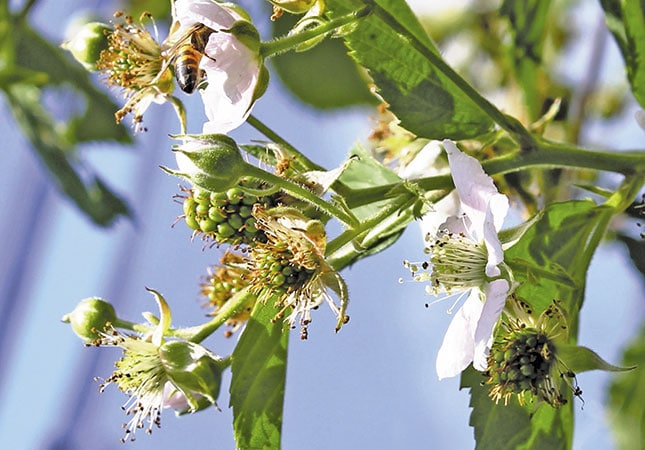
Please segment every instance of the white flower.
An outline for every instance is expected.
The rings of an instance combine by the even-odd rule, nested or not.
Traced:
[[[219,133],[224,134],[239,126],[245,121],[258,94],[257,90],[263,67],[259,51],[259,40],[248,31],[256,32],[241,9],[233,9],[230,4],[222,4],[209,0],[176,0],[174,18],[180,24],[179,35],[199,22],[216,31],[210,34],[199,68],[205,71],[208,83],[205,88],[200,90],[208,119],[203,128],[204,133]],[[249,27],[237,32],[230,31],[234,25],[241,22],[247,22]]]
[[[488,354],[493,341],[493,331],[502,311],[511,286],[508,280],[501,278],[502,272],[499,266],[503,264],[503,250],[497,234],[509,209],[508,199],[497,191],[491,178],[487,176],[477,160],[461,152],[452,141],[444,140],[443,144],[448,156],[449,165],[463,215],[450,217],[440,227],[436,235],[428,237],[431,242],[426,250],[431,253],[430,264],[424,263],[421,267],[430,269],[430,273],[415,274],[415,281],[430,281],[429,293],[468,296],[462,307],[455,315],[446,333],[436,361],[436,370],[440,379],[457,375],[472,362],[475,369],[482,371],[486,369]],[[420,269],[417,265],[408,265],[416,273]]]

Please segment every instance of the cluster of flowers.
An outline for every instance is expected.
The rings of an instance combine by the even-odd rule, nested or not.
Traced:
[[[173,97],[174,77],[182,90],[200,92],[208,119],[203,126],[203,135],[178,135],[183,144],[174,147],[179,170],[164,169],[187,180],[192,186],[183,189],[183,218],[188,226],[212,245],[230,245],[219,264],[211,268],[200,289],[207,303],[211,306],[214,323],[231,325],[228,337],[247,321],[257,304],[270,304],[292,329],[300,326],[300,337],[306,340],[312,311],[326,302],[336,316],[336,331],[347,321],[348,291],[342,278],[326,258],[327,236],[319,212],[324,206],[320,197],[331,185],[329,172],[324,183],[312,174],[285,169],[276,175],[254,167],[242,158],[239,146],[225,135],[248,119],[253,103],[262,95],[268,82],[258,33],[247,14],[237,6],[209,0],[176,0],[173,4],[173,24],[167,39],[160,43],[145,28],[126,16],[116,25],[93,24],[66,46],[91,70],[99,70],[107,84],[121,87],[127,101],[116,114],[117,123],[130,113],[138,127],[150,103],[173,103],[185,132],[185,115],[180,101]],[[567,339],[562,327],[551,323],[557,306],[537,319],[518,304],[512,272],[504,262],[504,247],[498,236],[510,206],[507,197],[499,192],[478,161],[459,150],[452,141],[443,141],[455,190],[426,216],[432,228],[427,235],[429,260],[421,263],[406,262],[416,281],[428,282],[429,294],[466,297],[447,330],[435,364],[439,378],[454,377],[471,365],[486,375],[492,399],[507,402],[514,393],[522,404],[534,395],[556,407],[565,402],[557,381],[564,371],[557,355],[557,339]],[[90,346],[118,346],[125,352],[114,373],[101,383],[101,390],[112,382],[132,398],[124,408],[132,417],[126,427],[126,438],[133,439],[137,428],[158,426],[162,408],[171,407],[180,413],[196,411],[216,404],[222,373],[228,362],[200,345],[206,328],[172,329],[170,310],[162,296],[152,290],[159,306],[160,318],[149,316],[147,324],[130,324],[119,319],[109,304],[95,297],[84,302],[66,318]],[[323,8],[320,0],[274,1],[276,18],[283,8],[298,14]],[[416,175],[431,176],[441,147],[435,141],[424,149],[426,156],[415,159],[417,164],[430,154],[431,168],[418,168]],[[352,222],[351,211],[328,215]],[[415,174],[414,163],[399,175],[412,178]],[[120,333],[119,328],[137,331],[137,335]],[[281,166],[280,154],[276,153],[276,167]],[[341,300],[337,305],[329,291]]]
[[[181,188],[185,223],[211,245],[230,245],[219,265],[213,266],[201,285],[201,292],[212,309],[213,321],[203,326],[186,329],[172,329],[170,309],[161,295],[152,290],[159,306],[160,316],[147,315],[148,323],[134,324],[119,319],[110,304],[98,298],[86,299],[65,318],[89,346],[119,346],[124,352],[111,376],[101,381],[100,390],[113,383],[131,398],[123,408],[132,419],[126,424],[123,441],[134,439],[137,428],[145,428],[147,433],[160,424],[161,410],[170,406],[180,414],[197,411],[216,404],[222,372],[230,363],[199,344],[212,323],[225,323],[233,327],[224,334],[229,336],[247,321],[256,303],[269,304],[277,310],[276,319],[284,319],[292,329],[300,325],[300,336],[306,340],[312,311],[325,301],[337,317],[337,331],[347,320],[347,289],[343,280],[325,258],[326,237],[323,223],[307,214],[306,199],[319,196],[327,189],[329,182],[317,183],[315,177],[300,172],[297,183],[293,171],[283,168],[279,177],[252,166],[243,159],[239,146],[225,135],[246,120],[254,103],[266,89],[267,77],[260,51],[259,35],[245,12],[234,4],[205,0],[176,0],[173,4],[173,24],[167,39],[160,44],[144,26],[121,14],[115,15],[123,22],[113,25],[92,23],[65,46],[89,69],[100,72],[106,85],[120,87],[125,97],[125,104],[115,115],[117,123],[131,113],[135,126],[140,129],[144,113],[151,104],[169,102],[174,105],[184,131],[185,116],[181,102],[173,96],[175,77],[180,88],[189,93],[196,90],[201,94],[208,120],[203,124],[203,134],[176,136],[184,142],[174,148],[179,169],[166,171],[187,180],[192,186]],[[278,16],[282,6],[291,12],[303,13],[322,6],[314,1],[274,3]],[[328,291],[333,291],[341,301],[338,306]],[[282,182],[292,187],[295,196],[290,195]],[[122,333],[119,329],[131,330],[138,333]]]

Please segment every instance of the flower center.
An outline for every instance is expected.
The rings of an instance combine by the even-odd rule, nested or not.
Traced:
[[[312,277],[315,271],[292,263],[293,256],[286,244],[276,243],[272,247],[270,252],[263,253],[259,255],[256,265],[256,276],[258,280],[264,280],[263,284],[277,290],[281,290],[286,293],[292,292],[304,286]]]
[[[535,396],[547,401],[555,408],[568,402],[562,394],[551,374],[557,362],[555,345],[545,333],[529,328],[514,331],[502,341],[494,344],[489,357],[488,379],[485,383],[491,385],[490,397],[497,402],[503,398],[506,405],[513,395],[517,395],[520,404],[524,404]]]
[[[426,252],[431,254],[430,262],[432,269],[430,276],[431,285],[430,289],[432,294],[436,294],[444,292],[449,294],[456,291],[463,291],[475,287],[481,287],[485,281],[485,271],[487,260],[487,251],[483,243],[478,243],[461,234],[442,232],[436,236],[434,241],[426,248]]]

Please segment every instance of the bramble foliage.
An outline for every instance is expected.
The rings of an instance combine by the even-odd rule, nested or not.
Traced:
[[[593,256],[604,237],[614,237],[629,247],[634,266],[643,273],[643,235],[632,231],[643,216],[642,189],[645,178],[645,150],[585,149],[580,145],[583,127],[593,119],[616,117],[634,100],[645,108],[645,14],[643,2],[601,0],[607,24],[621,51],[631,93],[598,84],[592,76],[582,88],[558,75],[558,65],[574,40],[566,20],[576,6],[569,2],[529,1],[484,2],[455,16],[418,17],[404,0],[272,0],[248,13],[241,4],[202,0],[173,0],[168,8],[150,0],[130,3],[131,10],[103,23],[94,23],[65,46],[83,67],[29,24],[29,7],[16,11],[0,0],[0,88],[20,128],[62,192],[94,222],[106,226],[131,210],[98,176],[81,172],[77,164],[80,144],[91,141],[132,142],[131,133],[118,122],[129,115],[140,132],[146,109],[165,102],[174,107],[182,134],[173,136],[178,167],[163,170],[182,179],[180,220],[205,241],[205,249],[227,247],[220,264],[211,267],[201,290],[212,311],[206,322],[187,328],[173,328],[169,303],[154,290],[160,317],[147,313],[145,323],[128,323],[99,298],[89,299],[66,318],[81,337],[97,346],[116,345],[125,353],[108,379],[131,397],[129,432],[145,423],[148,431],[159,423],[163,405],[183,414],[217,405],[222,371],[231,368],[230,399],[238,448],[280,448],[290,331],[307,340],[309,323],[330,308],[338,331],[348,324],[351,308],[342,270],[353,264],[369,264],[369,257],[389,247],[419,218],[426,234],[426,261],[405,263],[430,294],[467,295],[449,328],[436,363],[439,377],[461,375],[461,387],[470,390],[471,424],[479,449],[571,448],[573,440],[573,404],[581,394],[575,374],[589,370],[623,371],[578,342],[579,314],[585,299],[586,274]],[[306,104],[322,110],[361,104],[378,120],[368,140],[348,150],[347,160],[337,168],[325,168],[287,142],[289,130],[271,130],[251,111],[273,81],[269,73]],[[610,391],[620,445],[629,448],[625,423],[642,424],[645,415],[633,393],[642,377],[633,371],[616,380]],[[69,91],[87,106],[61,122],[42,106],[43,95],[49,90]],[[204,340],[227,323],[240,338],[231,355],[221,357],[202,346]],[[208,121],[203,123],[204,134],[186,134],[187,125],[201,116],[184,109],[181,90],[201,97]],[[266,136],[267,143],[238,144],[227,134],[245,121]],[[99,80],[120,90],[126,99],[113,100],[91,81],[85,69],[99,72]],[[523,223],[502,229],[509,203]],[[626,355],[625,364],[638,363],[639,338]],[[452,58],[449,50],[460,45],[467,58]],[[165,29],[162,40],[148,30],[156,23]],[[353,286],[351,302],[362,302],[360,286]],[[617,184],[600,175],[601,170],[621,177]],[[615,216],[623,217],[623,228],[611,227]],[[271,28],[276,35],[270,39],[259,32]],[[645,129],[643,111],[636,118]]]

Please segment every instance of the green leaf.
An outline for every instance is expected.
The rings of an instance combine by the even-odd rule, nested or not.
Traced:
[[[234,415],[234,431],[237,447],[241,449],[279,449],[282,423],[282,417],[286,372],[287,346],[289,333],[284,328],[282,320],[274,320],[277,312],[269,299],[266,304],[258,301],[232,355],[232,379],[230,389],[230,402]]]
[[[616,40],[625,61],[627,74],[633,94],[641,106],[645,108],[645,4],[639,0],[600,0],[605,13],[605,22]]]
[[[14,30],[16,61],[16,70],[36,72],[46,74],[50,85],[63,85],[72,87],[86,103],[85,110],[80,114],[72,118],[66,126],[65,137],[71,143],[102,140],[112,140],[124,143],[131,142],[131,135],[125,126],[116,124],[114,114],[119,108],[105,93],[93,85],[86,70],[59,47],[53,45],[27,26],[16,26]]]
[[[297,97],[304,102],[323,109],[343,107],[358,104],[375,103],[376,99],[371,94],[367,86],[367,77],[348,55],[342,41],[337,39],[327,39],[309,51],[297,53],[289,52],[272,58],[271,63],[284,85]],[[280,36],[286,34],[295,23],[294,16],[288,15],[274,22],[274,36]]]
[[[510,31],[513,38],[513,48],[512,57],[514,61],[513,67],[522,88],[527,106],[531,114],[532,120],[536,120],[541,112],[542,103],[537,91],[540,74],[540,68],[542,61],[542,47],[546,32],[547,18],[550,6],[550,0],[533,0],[523,1],[505,0],[500,9],[500,13],[508,18],[511,25]]]
[[[410,209],[400,208],[402,204],[396,193],[392,193],[381,201],[373,202],[363,206],[352,207],[351,211],[365,227],[366,232],[355,237],[350,245],[339,251],[334,253],[334,267],[338,269],[355,262],[359,259],[379,252],[390,246],[397,240],[414,217]],[[378,161],[364,148],[360,144],[351,149],[351,156],[357,159],[340,175],[339,180],[346,189],[341,190],[345,200],[349,204],[361,204],[360,198],[351,191],[372,187],[403,182],[397,175]],[[411,192],[403,190],[398,194],[410,196],[407,206],[411,206],[417,199]],[[377,218],[376,223],[369,223]]]
[[[635,239],[624,234],[620,234],[616,236],[618,240],[624,243],[628,250],[632,261],[637,270],[645,277],[645,240],[641,239]]]
[[[645,395],[645,371],[642,366],[645,359],[645,322],[641,327],[640,333],[630,342],[623,355],[622,364],[627,365],[640,364],[636,370],[626,373],[616,375],[610,386],[608,402],[609,416],[618,450],[627,450],[645,448],[645,403],[643,399]]]
[[[384,100],[390,105],[390,109],[401,121],[402,126],[419,136],[434,139],[450,138],[456,140],[475,137],[490,130],[493,124],[489,117],[449,79],[432,66],[424,56],[411,46],[408,40],[395,30],[383,19],[374,12],[356,23],[354,31],[343,37],[352,57],[368,70]],[[390,14],[431,53],[440,54],[404,0],[375,0],[376,4]],[[364,7],[364,2],[357,0],[328,0],[326,4],[333,18]]]
[[[52,119],[42,108],[40,91],[37,87],[24,85],[14,85],[5,91],[7,100],[15,117],[23,132],[30,141],[39,158],[47,168],[57,184],[59,189],[63,192],[84,212],[98,225],[106,226],[110,224],[118,217],[122,215],[129,216],[131,212],[125,202],[108,188],[106,184],[97,176],[91,177],[86,181],[78,174],[74,165],[75,157],[70,144],[59,132]]]
[[[575,344],[579,309],[584,299],[586,272],[593,254],[616,210],[608,205],[597,206],[591,201],[569,201],[549,205],[529,222],[529,226],[508,235],[520,236],[518,241],[505,252],[505,261],[511,268],[518,284],[517,295],[529,303],[538,315],[556,299],[564,311],[569,324],[569,344]],[[470,422],[474,426],[478,449],[525,449],[544,448],[571,449],[573,426],[573,409],[572,392],[562,384],[561,391],[566,394],[568,403],[557,409],[545,403],[520,406],[514,397],[508,406],[495,404],[488,396],[488,388],[481,385],[482,377],[471,369],[471,373],[463,373],[462,378],[462,387],[470,387],[472,412]],[[577,369],[606,368],[589,350],[580,350],[580,356],[571,355],[566,345],[562,345],[564,359]]]
[[[614,212],[613,208],[604,205],[598,206],[589,200],[550,204],[541,214],[539,218],[523,235],[517,243],[505,252],[505,260],[513,270],[514,275],[521,285],[517,293],[527,301],[539,312],[546,309],[555,298],[568,314],[573,335],[576,335],[578,311],[583,302],[586,272],[592,256],[606,229],[608,223]]]
[[[481,386],[484,379],[481,373],[470,367],[462,373],[460,389],[469,388],[471,395],[470,405],[473,409],[469,424],[475,429],[476,450],[494,450],[567,449],[571,446],[573,422],[572,401],[558,410],[545,403],[521,407],[513,397],[508,405],[494,403],[488,395],[488,386]]]
[[[586,347],[574,345],[559,345],[557,355],[566,365],[569,369],[576,373],[594,370],[600,370],[617,372],[633,370],[636,367],[620,367],[610,364],[605,361],[596,353],[592,350]]]

